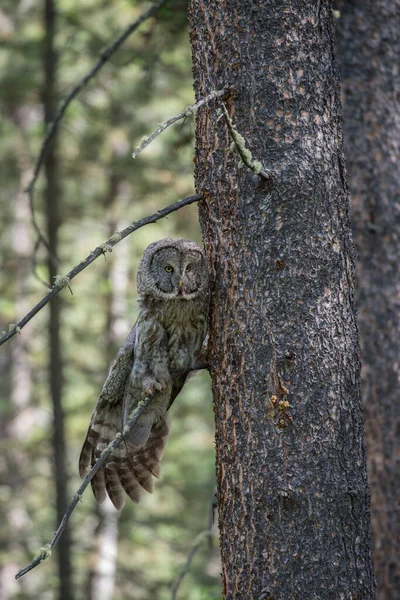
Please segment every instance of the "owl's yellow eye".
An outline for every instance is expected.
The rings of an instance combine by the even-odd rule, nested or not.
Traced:
[[[172,273],[173,271],[173,267],[169,265],[166,265],[165,267],[165,271],[168,273]]]
[[[187,265],[185,270],[187,271],[185,272],[190,272],[192,267],[190,266],[192,265]]]

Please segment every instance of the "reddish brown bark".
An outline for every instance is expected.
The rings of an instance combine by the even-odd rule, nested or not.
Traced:
[[[215,406],[219,518],[224,599],[229,600],[347,599],[372,600],[374,596],[370,535],[369,498],[363,435],[357,330],[354,315],[354,284],[348,195],[343,155],[338,75],[334,60],[331,4],[327,2],[231,0],[220,3],[192,0],[190,4],[191,36],[196,93],[199,98],[214,90],[229,87],[235,90],[227,102],[232,119],[256,159],[275,174],[268,183],[239,164],[217,102],[199,111],[197,122],[196,184],[204,199],[200,204],[200,219],[213,277],[210,332],[211,368]]]

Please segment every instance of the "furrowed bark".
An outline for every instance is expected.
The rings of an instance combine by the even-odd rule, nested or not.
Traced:
[[[211,368],[215,406],[219,519],[224,599],[277,600],[312,598],[369,600],[375,598],[370,536],[369,495],[363,437],[358,337],[354,313],[354,275],[349,214],[349,201],[343,153],[338,75],[333,54],[332,14],[330,2],[229,0],[223,3],[192,0],[189,7],[196,96],[201,97],[209,90],[229,87],[233,91],[226,104],[233,124],[244,137],[253,156],[273,177],[266,181],[240,164],[237,154],[230,152],[231,139],[217,101],[199,110],[197,119],[196,184],[204,199],[199,204],[202,230],[213,277],[210,325]]]
[[[366,436],[371,487],[371,498],[374,556],[377,581],[377,599],[382,600],[400,600],[400,514],[399,509],[400,487],[400,406],[399,393],[400,371],[400,279],[399,275],[400,253],[400,118],[399,92],[400,36],[400,5],[398,0],[340,2],[340,17],[337,22],[339,56],[343,82],[344,124],[348,153],[349,179],[353,201],[353,230],[357,253],[358,289],[358,309],[363,366],[362,375],[362,387],[366,416]]]

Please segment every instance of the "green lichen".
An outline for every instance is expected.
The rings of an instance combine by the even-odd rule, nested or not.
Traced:
[[[52,552],[51,544],[49,543],[44,546],[40,548],[39,549],[39,553],[37,557],[37,558],[41,558],[39,559],[44,560],[50,556],[51,556]]]
[[[235,145],[243,164],[252,170],[256,175],[260,174],[263,170],[263,166],[261,162],[253,159],[251,151],[247,148],[245,139],[235,128],[226,110],[225,114],[228,121],[229,128]]]
[[[115,232],[111,237],[109,241],[115,244],[122,240],[122,236],[120,232]]]
[[[58,275],[57,274],[54,278],[54,287],[56,287],[60,289],[64,289],[64,288],[69,286],[70,280],[68,276]]]
[[[263,169],[263,167],[262,163],[258,161],[254,161],[253,164],[253,170],[255,174],[259,174]]]
[[[145,146],[150,136],[148,135],[144,135],[141,139],[139,145],[137,146],[132,154],[132,157],[135,158],[140,152],[143,146]]]

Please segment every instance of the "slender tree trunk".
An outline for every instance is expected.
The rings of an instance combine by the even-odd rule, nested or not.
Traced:
[[[196,94],[198,98],[229,85],[234,91],[226,103],[235,125],[255,158],[274,171],[273,179],[266,181],[240,165],[239,157],[229,149],[231,142],[217,102],[200,110],[197,119],[196,184],[203,197],[200,207],[200,219],[213,277],[210,329],[211,365],[215,406],[219,518],[224,599],[258,600],[319,599],[371,600],[375,597],[370,535],[369,496],[363,436],[358,338],[354,314],[354,282],[348,194],[343,154],[338,75],[334,60],[331,4],[327,1],[229,0],[223,3],[194,0],[190,2],[191,35]]]
[[[110,600],[114,597],[117,553],[118,547],[118,519],[119,515],[108,498],[105,503],[97,507],[99,521],[94,542],[95,544],[91,562],[92,568],[89,574],[89,587],[88,600]],[[107,262],[105,275],[109,282],[109,292],[106,299],[105,355],[105,378],[108,373],[110,365],[116,353],[121,342],[129,332],[130,326],[128,319],[126,302],[127,298],[129,259],[128,253],[129,249],[128,245],[121,246],[111,261]],[[120,178],[113,174],[110,179],[109,192],[106,204],[106,208],[110,215],[108,238],[116,231],[124,228],[128,223],[124,221],[117,221],[115,214],[117,212]]]
[[[360,337],[363,363],[362,389],[366,411],[366,427],[372,502],[372,519],[377,586],[377,599],[382,600],[400,600],[400,516],[399,509],[400,487],[400,406],[399,393],[400,371],[400,279],[399,275],[400,253],[400,130],[399,75],[400,53],[400,4],[398,0],[355,0],[339,4],[341,15],[338,21],[338,42],[343,81],[344,121],[349,160],[349,173],[353,204],[353,228],[358,259]]]
[[[15,581],[15,566],[14,561],[21,548],[21,541],[26,539],[29,519],[23,498],[26,492],[28,468],[25,444],[31,433],[37,417],[35,408],[31,405],[32,373],[28,349],[32,335],[31,329],[27,326],[23,336],[15,336],[13,343],[8,345],[1,358],[6,359],[4,369],[0,369],[2,388],[9,377],[10,384],[9,395],[9,406],[7,418],[2,420],[0,431],[0,452],[3,462],[3,469],[1,485],[7,485],[11,490],[12,497],[17,502],[2,502],[0,517],[2,528],[3,545],[2,554],[5,559],[0,563],[0,598],[10,599],[16,598],[21,591],[21,584]],[[20,176],[20,190],[16,197],[14,205],[14,220],[11,236],[11,242],[15,264],[13,274],[15,290],[14,303],[16,315],[24,314],[30,309],[30,300],[26,298],[27,280],[31,270],[31,260],[33,247],[29,201],[24,191],[31,175],[29,158],[22,133],[18,131],[16,143]],[[13,115],[15,124],[19,126],[16,115]]]
[[[49,305],[50,314],[49,319],[49,383],[54,415],[53,427],[54,471],[56,486],[56,494],[57,524],[61,520],[67,506],[67,481],[66,450],[64,424],[64,413],[62,405],[62,394],[63,380],[60,329],[61,299],[57,295]],[[54,278],[58,273],[57,267],[58,241],[60,222],[60,206],[59,163],[57,153],[57,139],[53,139],[44,163],[44,169],[46,185],[44,193],[45,206],[47,218],[47,236],[49,245],[48,264],[49,282],[54,284]],[[54,0],[44,0],[44,24],[45,28],[44,51],[44,68],[45,78],[43,92],[43,101],[45,123],[47,127],[54,119],[57,103],[57,53],[55,45],[56,23],[56,6]],[[59,594],[60,600],[71,600],[73,596],[70,550],[71,543],[69,526],[67,527],[58,545]]]

